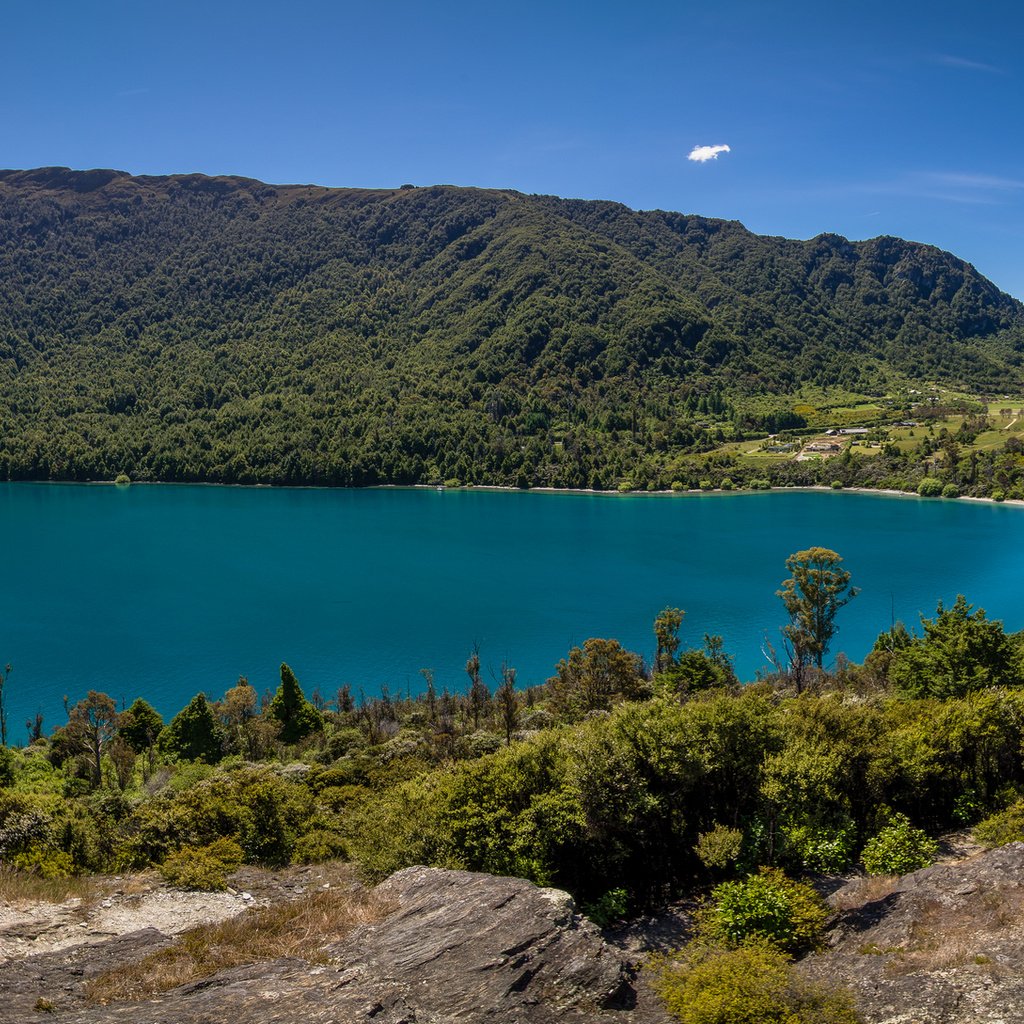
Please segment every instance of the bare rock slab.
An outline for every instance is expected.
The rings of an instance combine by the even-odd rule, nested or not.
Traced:
[[[831,900],[843,909],[831,934],[829,950],[804,961],[801,969],[824,982],[840,982],[851,989],[866,1020],[872,1024],[1022,1024],[1024,1020],[1024,843],[1016,843],[956,862],[924,869],[892,881],[887,890],[860,901],[858,891],[866,883],[857,882],[835,893]]]

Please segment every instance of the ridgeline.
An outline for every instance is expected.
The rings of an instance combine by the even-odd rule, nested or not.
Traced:
[[[899,381],[939,381],[975,392],[1011,392],[1024,386],[1024,307],[948,252],[890,237],[854,243],[833,234],[802,241],[756,236],[735,222],[505,191],[448,187],[365,190],[271,185],[235,177],[133,177],[117,170],[0,171],[0,477],[15,479],[132,479],[356,485],[435,482],[613,488],[622,482],[662,487],[686,476],[685,458],[733,437],[803,425],[791,396],[807,385],[878,395]]]

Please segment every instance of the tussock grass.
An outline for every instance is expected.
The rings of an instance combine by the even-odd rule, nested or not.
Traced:
[[[203,925],[181,933],[172,945],[156,952],[135,963],[113,969],[91,980],[86,987],[87,998],[94,1003],[145,999],[230,968],[283,957],[297,957],[312,962],[325,962],[324,947],[345,937],[359,925],[381,920],[390,907],[370,891],[329,889],[299,899],[246,911],[234,918],[215,924]]]
[[[1006,971],[990,954],[989,947],[1019,936],[1024,926],[1024,895],[1015,889],[1001,888],[984,894],[981,899],[967,906],[960,906],[952,910],[936,900],[929,904],[911,929],[911,940],[906,949],[887,964],[887,974],[900,975],[923,971],[938,971],[967,966],[993,974]]]
[[[859,878],[839,890],[829,898],[828,903],[834,911],[840,912],[858,909],[865,904],[880,901],[894,892],[900,880],[899,875],[878,875]]]
[[[73,899],[78,899],[85,903],[93,901],[97,894],[96,882],[88,877],[47,878],[6,865],[0,864],[0,904],[19,906],[42,902],[57,904]]]

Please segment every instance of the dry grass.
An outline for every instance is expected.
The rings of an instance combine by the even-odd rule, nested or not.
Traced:
[[[1024,917],[1024,894],[1015,888],[987,893],[970,907],[948,908],[936,902],[924,908],[919,920],[913,923],[908,948],[886,966],[890,974],[906,974],[924,970],[933,971],[969,966],[998,974],[999,964],[988,954],[991,947],[1018,942]]]
[[[882,900],[894,891],[899,881],[899,876],[866,876],[857,879],[838,890],[828,900],[830,907],[837,912],[857,909],[865,904]]]
[[[84,903],[92,902],[97,896],[97,881],[89,877],[47,878],[0,864],[0,903],[16,907],[43,902],[57,904],[73,899],[78,899]]]
[[[224,922],[196,927],[180,934],[173,944],[146,957],[136,963],[107,972],[90,981],[85,988],[88,999],[95,1003],[144,999],[230,968],[283,957],[296,957],[313,962],[324,962],[323,948],[328,944],[342,939],[359,925],[380,920],[390,908],[372,893],[361,889],[344,891],[332,889],[314,893],[307,897],[247,911]]]

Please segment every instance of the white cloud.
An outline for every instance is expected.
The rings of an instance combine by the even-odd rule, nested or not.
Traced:
[[[978,71],[995,74],[1004,74],[1003,69],[993,65],[986,63],[948,54],[937,54],[932,58],[935,62],[946,66],[963,70]]]
[[[720,153],[727,153],[731,151],[729,145],[705,145],[694,147],[692,151],[688,154],[688,160],[703,163],[717,158]]]

